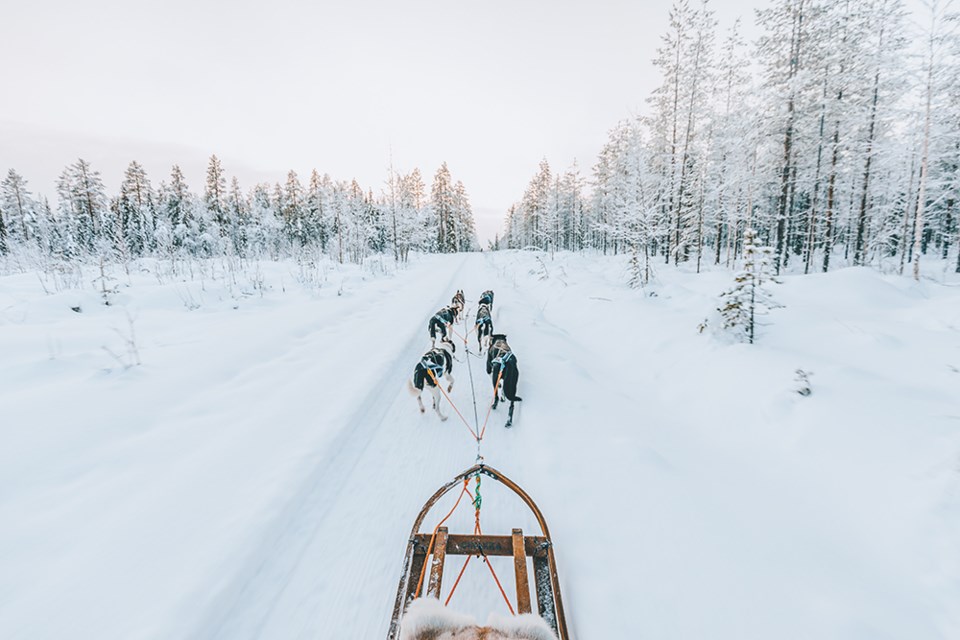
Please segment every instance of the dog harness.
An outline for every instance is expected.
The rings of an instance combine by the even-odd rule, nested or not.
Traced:
[[[492,323],[492,318],[489,316],[481,316],[483,317],[478,317],[476,320],[476,324],[481,325],[485,323]]]
[[[444,364],[441,363],[439,364],[429,359],[425,358],[421,361],[421,365],[426,369],[433,372],[434,377],[439,378],[443,376],[444,368]]]
[[[512,351],[506,351],[492,360],[492,364],[496,364],[503,368],[509,361],[511,357],[515,357]]]

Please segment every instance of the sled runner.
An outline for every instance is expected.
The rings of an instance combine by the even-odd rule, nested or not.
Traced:
[[[531,613],[530,580],[527,567],[527,557],[533,557],[533,580],[539,615],[553,631],[558,640],[570,640],[565,620],[552,542],[547,525],[538,507],[522,488],[498,471],[481,463],[461,473],[441,487],[426,503],[416,518],[408,543],[387,640],[397,640],[400,636],[402,619],[410,603],[420,596],[440,598],[446,556],[454,555],[473,556],[513,556],[516,582],[516,614]],[[420,532],[420,527],[427,514],[437,501],[452,490],[462,485],[465,489],[467,481],[476,477],[479,491],[479,475],[487,476],[504,485],[521,498],[537,519],[542,536],[527,536],[519,529],[512,529],[512,535],[450,534],[446,527],[439,526],[433,534]],[[425,564],[432,558],[428,573]],[[476,505],[479,513],[479,497]]]

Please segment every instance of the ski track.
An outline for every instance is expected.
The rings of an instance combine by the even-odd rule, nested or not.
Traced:
[[[405,345],[360,404],[360,408],[316,458],[313,469],[255,546],[243,566],[209,607],[204,617],[190,636],[199,640],[222,638],[260,638],[270,616],[285,593],[317,531],[326,522],[326,516],[336,505],[343,490],[348,489],[352,474],[381,430],[390,424],[386,417],[397,396],[385,394],[383,390],[396,388],[398,379],[404,382],[400,395],[413,402],[406,390],[406,373],[424,351],[426,320],[408,334]],[[423,310],[424,319],[448,302],[465,261],[461,261],[433,308]],[[307,341],[311,330],[307,329],[300,337],[302,342]],[[349,527],[341,525],[337,529],[346,533]],[[286,359],[290,355],[284,354],[272,360]],[[343,542],[348,543],[348,535],[343,535]]]

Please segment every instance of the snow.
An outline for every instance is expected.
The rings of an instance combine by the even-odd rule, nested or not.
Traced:
[[[861,268],[786,278],[770,292],[783,307],[764,317],[754,346],[730,342],[707,321],[733,274],[721,268],[698,275],[664,266],[648,291],[625,288],[626,258],[528,252],[419,257],[398,270],[386,259],[359,268],[324,263],[306,271],[292,262],[233,265],[215,261],[174,273],[169,263],[144,261],[128,275],[113,267],[113,305],[102,305],[96,269],[56,280],[30,272],[0,279],[0,638],[384,638],[411,523],[432,491],[475,461],[475,443],[455,413],[444,424],[431,412],[420,415],[405,380],[428,345],[426,320],[461,287],[471,315],[481,290],[495,290],[494,328],[508,335],[521,371],[514,428],[504,430],[505,406],[494,411],[482,447],[486,462],[518,482],[538,504],[551,526],[568,623],[575,638],[956,638],[960,629],[960,282],[914,281]],[[540,534],[535,521],[515,496],[484,479],[483,532]],[[507,611],[485,567],[471,562],[450,606],[479,620]],[[483,422],[490,385],[481,361],[458,350],[452,399],[472,423],[471,373]],[[468,506],[448,521],[451,532],[472,531],[474,513]],[[513,592],[511,558],[493,560],[507,593]],[[449,510],[456,496],[448,495],[426,518],[427,531]],[[810,372],[811,396],[797,395],[796,369]],[[132,320],[140,366],[126,349]]]

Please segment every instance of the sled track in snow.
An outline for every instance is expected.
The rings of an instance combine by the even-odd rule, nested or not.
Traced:
[[[383,389],[392,389],[400,371],[405,371],[422,353],[424,338],[423,326],[419,326],[408,336],[406,344],[359,404],[359,409],[315,458],[312,468],[297,490],[264,533],[260,542],[254,545],[248,557],[226,586],[213,600],[187,637],[197,640],[233,640],[258,638],[310,544],[363,455],[385,423],[385,418],[396,397],[395,393],[384,393]],[[447,283],[439,305],[445,304],[451,288],[464,268],[465,261],[461,261]],[[434,309],[428,309],[423,316],[428,318]]]

